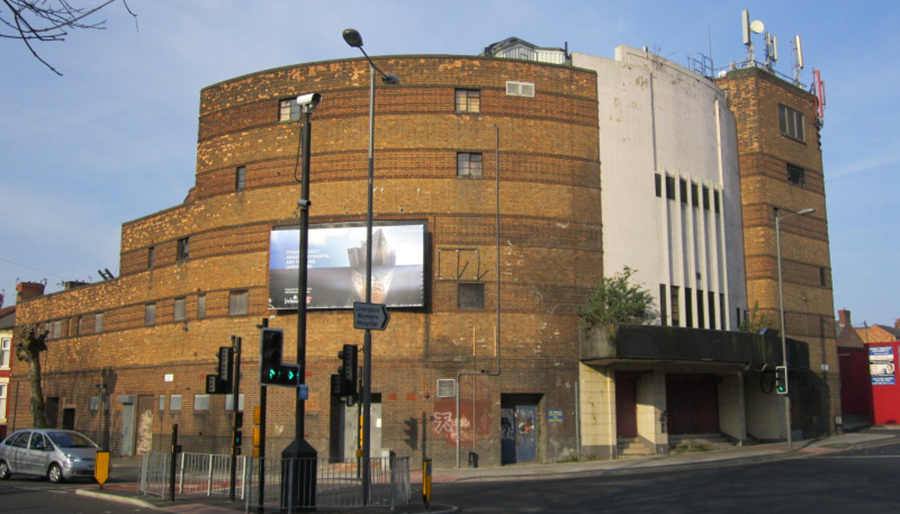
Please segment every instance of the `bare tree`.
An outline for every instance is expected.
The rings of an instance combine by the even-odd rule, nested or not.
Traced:
[[[103,30],[106,20],[93,21],[93,15],[114,3],[121,2],[136,21],[137,17],[125,0],[100,0],[92,6],[78,7],[66,0],[0,0],[0,38],[19,40],[25,43],[32,55],[56,74],[62,76],[62,74],[40,56],[34,46],[34,42],[55,42],[64,41],[71,30],[88,29]]]
[[[38,327],[32,324],[28,324],[18,327],[18,339],[15,345],[16,358],[29,364],[29,380],[31,392],[31,398],[30,405],[34,428],[47,428],[48,424],[45,412],[45,405],[41,381],[42,377],[40,358],[40,354],[48,349],[46,342],[48,331],[41,333]]]

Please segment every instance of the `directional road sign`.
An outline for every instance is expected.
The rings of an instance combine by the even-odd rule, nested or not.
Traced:
[[[365,330],[385,330],[390,319],[390,315],[385,305],[359,302],[354,302],[353,311],[354,309],[354,328]]]

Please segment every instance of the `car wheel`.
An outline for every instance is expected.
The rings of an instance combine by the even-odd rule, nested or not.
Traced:
[[[50,467],[47,475],[50,482],[55,483],[59,483],[64,481],[62,470],[58,464],[54,463]]]
[[[0,461],[0,480],[4,480],[9,479],[11,475],[8,464],[4,461]]]

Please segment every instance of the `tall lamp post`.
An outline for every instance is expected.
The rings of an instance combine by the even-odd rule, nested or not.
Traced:
[[[342,37],[349,46],[360,49],[370,65],[369,137],[368,142],[368,174],[367,197],[366,242],[366,269],[365,302],[370,305],[372,293],[372,257],[374,157],[375,76],[376,70],[381,76],[381,80],[386,84],[399,84],[399,78],[390,73],[386,73],[379,69],[363,49],[363,41],[359,32],[351,28],[343,30]],[[362,461],[363,501],[365,506],[369,504],[370,491],[371,425],[371,388],[372,366],[372,345],[371,330],[366,328],[365,333],[363,352],[363,389],[362,394],[363,414],[362,418],[363,426]]]
[[[311,114],[321,100],[320,93],[311,93],[299,96],[295,99],[305,122],[301,126],[302,161],[301,166],[301,197],[298,201],[300,217],[298,257],[298,283],[297,300],[298,304],[297,329],[298,390],[296,398],[295,423],[295,439],[282,453],[283,464],[282,469],[282,507],[289,511],[295,508],[315,508],[316,464],[317,452],[305,438],[305,398],[301,397],[300,391],[305,388],[307,332],[307,311],[306,302],[308,281],[307,260],[308,252],[309,208],[311,204],[309,200],[311,129]]]
[[[817,209],[811,208],[807,208],[799,211],[782,216],[776,214],[775,221],[778,279],[780,306],[780,313],[782,364],[784,371],[784,379],[786,386],[789,382],[788,359],[786,348],[784,297],[783,291],[782,265],[780,235],[780,226],[781,220],[796,216],[803,216],[813,213]],[[786,432],[787,451],[792,452],[792,442],[790,412],[790,399],[789,394],[784,394],[784,420]]]

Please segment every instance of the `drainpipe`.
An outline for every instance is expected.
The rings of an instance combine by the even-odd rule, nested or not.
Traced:
[[[463,376],[499,376],[501,372],[501,358],[500,345],[501,323],[500,317],[501,311],[501,289],[500,260],[501,256],[500,247],[500,165],[499,152],[499,127],[495,124],[495,204],[496,262],[496,317],[495,340],[495,371],[484,370],[463,372],[457,373],[456,390],[456,467],[460,468],[460,381]],[[474,414],[474,397],[473,399],[473,416]]]

